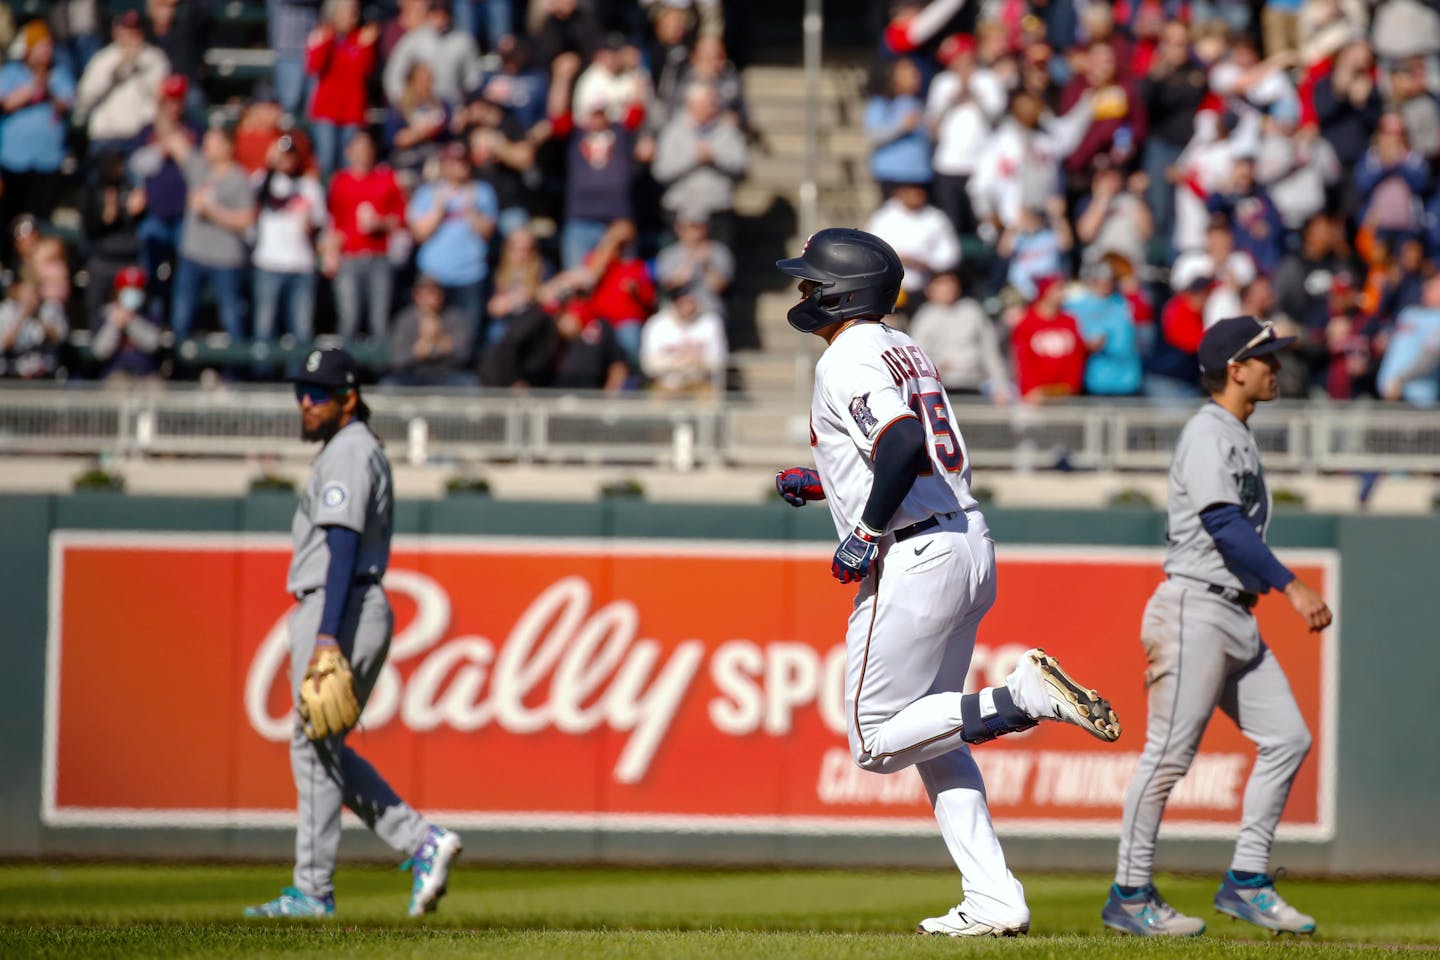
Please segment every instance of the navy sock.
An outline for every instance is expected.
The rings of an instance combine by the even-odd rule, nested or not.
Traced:
[[[1123,886],[1115,883],[1114,888],[1118,894],[1122,897],[1128,898],[1133,897],[1139,893],[1143,888],[1136,886]]]
[[[1245,871],[1231,870],[1230,875],[1235,881],[1243,883],[1247,882],[1251,882],[1267,877],[1262,873]]]

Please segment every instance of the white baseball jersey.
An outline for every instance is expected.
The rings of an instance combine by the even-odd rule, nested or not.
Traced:
[[[887,525],[886,534],[940,514],[940,523],[900,543],[888,537],[879,545],[876,562],[857,593],[846,631],[846,730],[853,758],[865,770],[887,774],[915,765],[928,792],[945,843],[961,873],[966,915],[1003,927],[1020,927],[1030,919],[1022,887],[1009,870],[986,808],[983,778],[963,738],[962,693],[981,619],[997,597],[992,540],[971,491],[967,450],[933,362],[909,336],[882,323],[866,321],[847,327],[832,340],[818,362],[811,411],[812,451],[838,533],[845,538],[861,518],[873,481],[873,450],[886,429],[904,417],[917,417],[924,426],[930,460]]]
[[[935,515],[972,509],[977,503],[970,489],[970,468],[966,447],[934,363],[906,333],[879,322],[860,322],[845,329],[832,340],[817,363],[810,418],[812,452],[839,536],[846,537],[860,520],[872,486],[874,445],[887,428],[902,417],[916,416],[924,426],[929,443],[930,469],[921,473],[891,519],[886,532],[913,524]]]

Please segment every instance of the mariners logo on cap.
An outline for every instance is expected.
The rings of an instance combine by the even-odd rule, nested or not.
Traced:
[[[321,352],[317,350],[311,353],[307,359],[305,367],[308,372],[313,373],[318,370],[321,362]]]

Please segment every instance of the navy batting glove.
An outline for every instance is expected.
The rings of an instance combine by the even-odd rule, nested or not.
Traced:
[[[875,560],[878,550],[878,541],[882,533],[861,522],[839,546],[832,561],[832,575],[843,584],[861,581],[868,575],[871,563]]]
[[[802,507],[809,501],[825,499],[825,494],[818,473],[814,469],[802,467],[793,467],[778,472],[775,479],[776,489],[780,496],[793,506]]]

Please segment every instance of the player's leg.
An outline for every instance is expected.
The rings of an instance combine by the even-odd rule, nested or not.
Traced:
[[[1178,913],[1160,895],[1152,883],[1155,848],[1164,808],[1171,791],[1189,768],[1205,728],[1223,691],[1227,667],[1224,639],[1214,621],[1213,603],[1225,602],[1167,581],[1158,587],[1146,607],[1142,623],[1141,639],[1147,656],[1148,713],[1146,742],[1125,798],[1115,878],[1101,916],[1107,927],[1126,933],[1145,936],[1189,936],[1204,932],[1204,921]]]
[[[944,530],[925,538],[915,538],[887,551],[858,596],[847,633],[847,717],[852,753],[860,766],[873,772],[888,773],[946,754],[965,743],[961,688],[964,673],[948,688],[936,684],[946,662],[968,666],[979,621],[995,599],[993,556],[980,530]],[[917,555],[912,547],[917,541],[929,545]]]
[[[345,804],[382,840],[407,857],[412,873],[411,916],[432,911],[445,892],[450,864],[462,850],[461,836],[430,823],[396,793],[372,765],[346,744],[339,745],[339,759]],[[393,613],[383,588],[371,585],[346,613],[347,626],[353,621],[353,643],[348,653],[355,679],[357,697],[363,710],[383,667],[393,629]]]
[[[335,748],[341,743],[338,737],[331,743],[313,743],[306,737],[298,718],[292,727],[290,746],[291,767],[297,793],[296,857],[292,885],[271,901],[244,909],[247,917],[281,917],[326,916],[334,913],[333,875],[339,840],[342,790]],[[291,615],[287,624],[290,646],[292,703],[298,699],[298,691],[311,656],[323,608],[323,592],[318,591],[308,596]]]
[[[333,737],[325,741],[313,742],[307,738],[298,719],[292,729],[290,745],[291,766],[297,792],[298,815],[293,886],[308,896],[333,901],[333,877],[341,833],[341,812],[344,795],[339,753],[344,737]],[[308,594],[290,619],[292,701],[298,698],[299,687],[312,654],[324,603],[324,590]],[[348,645],[341,637],[342,651]]]
[[[1280,663],[1260,639],[1253,618],[1248,618],[1260,653],[1240,671],[1232,675],[1219,705],[1257,746],[1257,758],[1244,793],[1241,826],[1231,866],[1214,901],[1220,911],[1274,931],[1311,934],[1315,929],[1314,919],[1295,910],[1274,890],[1274,879],[1269,873],[1270,855],[1277,825],[1296,775],[1311,746],[1311,737]]]
[[[1223,693],[1227,672],[1224,635],[1216,621],[1215,605],[1226,601],[1166,581],[1157,588],[1144,613],[1141,638],[1148,661],[1146,677],[1148,707],[1146,742],[1126,795],[1115,883],[1127,886],[1141,886],[1151,881],[1155,841],[1163,809],[1171,791],[1188,770],[1210,718]]]
[[[989,815],[982,776],[967,745],[963,744],[949,753],[917,764],[917,769],[926,787],[944,842],[962,876],[963,901],[944,915],[921,920],[920,932],[958,936],[993,936],[1027,932],[1030,915],[1022,886],[1009,870]],[[955,632],[933,685],[933,691],[958,690],[967,677],[979,625],[992,602],[982,602]],[[993,589],[984,595],[993,602]]]
[[[1030,915],[1022,886],[1009,869],[989,814],[982,778],[968,747],[963,745],[948,754],[919,763],[916,768],[926,788],[946,847],[960,872],[964,897],[961,903],[946,914],[921,921],[920,932],[958,936],[1000,936],[1028,932]]]

